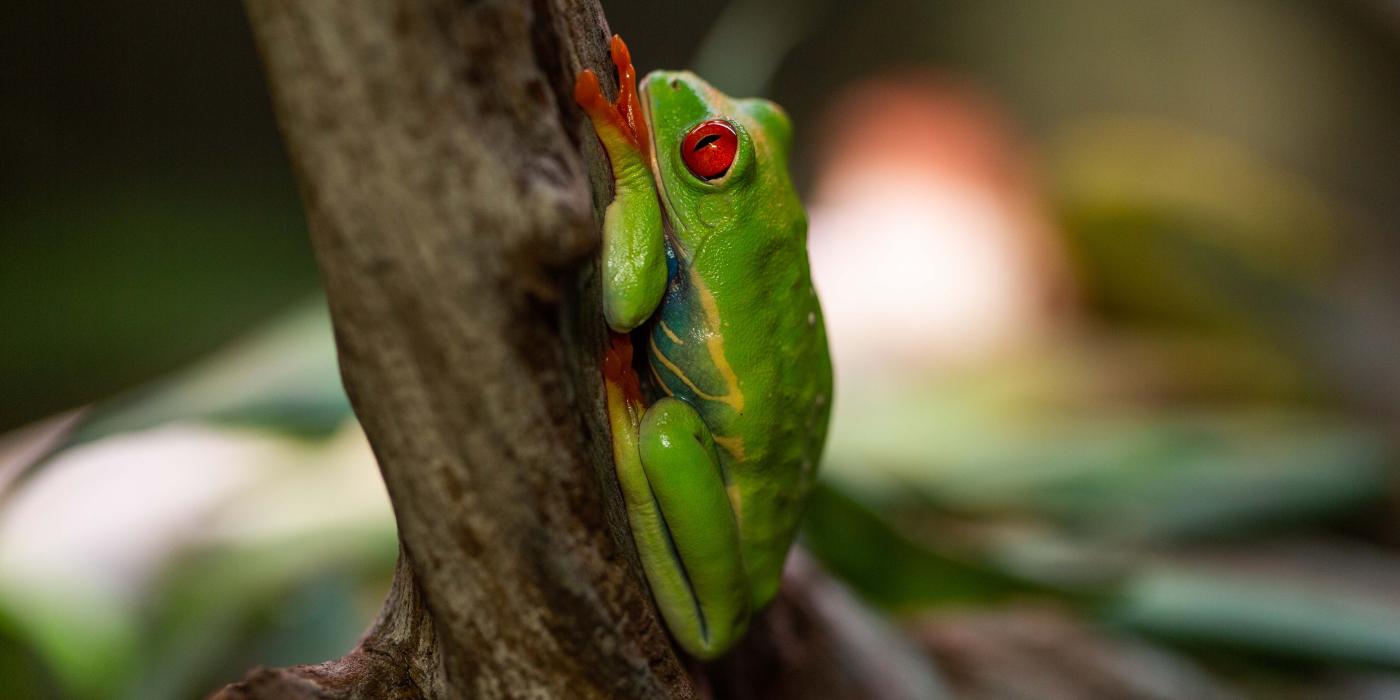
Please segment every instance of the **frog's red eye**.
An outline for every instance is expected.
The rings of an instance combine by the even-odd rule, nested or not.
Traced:
[[[701,123],[687,133],[681,144],[682,157],[688,169],[699,178],[710,180],[723,176],[733,164],[738,150],[738,138],[734,128],[725,120],[712,120]]]

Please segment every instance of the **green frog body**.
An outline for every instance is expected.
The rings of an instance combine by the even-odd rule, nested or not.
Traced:
[[[615,459],[633,536],[652,594],[674,638],[689,654],[708,659],[724,654],[745,633],[751,615],[773,598],[822,454],[831,403],[832,374],[823,319],[808,267],[806,217],[786,168],[792,131],[785,112],[765,99],[731,99],[691,73],[656,71],[645,77],[639,93],[625,45],[615,36],[611,48],[621,83],[616,103],[606,101],[591,70],[580,74],[574,95],[591,119],[613,167],[615,195],[604,216],[602,277],[604,317],[614,336],[603,365]]]

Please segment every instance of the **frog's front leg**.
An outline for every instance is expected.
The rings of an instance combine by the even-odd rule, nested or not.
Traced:
[[[642,324],[653,312],[662,298],[667,280],[662,214],[650,166],[649,137],[636,90],[635,75],[626,46],[619,37],[614,36],[610,48],[620,78],[617,103],[609,103],[602,93],[597,76],[590,70],[581,71],[576,80],[575,99],[589,117],[610,161],[614,182],[614,199],[605,210],[603,226],[603,295],[605,320],[614,331],[627,332]]]

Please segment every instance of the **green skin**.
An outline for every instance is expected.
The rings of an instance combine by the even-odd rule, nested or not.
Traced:
[[[806,217],[786,169],[792,127],[782,110],[767,100],[729,98],[688,72],[655,72],[643,79],[642,100],[655,159],[648,165],[641,150],[594,117],[614,169],[616,194],[604,217],[604,296],[605,319],[616,332],[630,332],[645,364],[638,372],[649,404],[644,410],[613,381],[608,387],[615,456],[633,534],[652,592],[673,636],[691,655],[708,659],[724,654],[746,632],[750,616],[776,595],[784,562],[811,489],[827,431],[833,376],[822,315],[810,278],[806,244]],[[709,119],[727,119],[739,135],[736,160],[722,177],[706,181],[691,173],[681,158],[681,143],[688,130]]]

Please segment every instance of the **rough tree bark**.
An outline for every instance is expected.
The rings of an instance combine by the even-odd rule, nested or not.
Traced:
[[[381,0],[246,0],[276,111],[297,174],[333,318],[343,381],[383,472],[399,528],[401,552],[391,592],[379,618],[356,649],[336,662],[258,671],[218,692],[222,698],[759,697],[919,697],[938,691],[922,662],[799,557],[781,596],[730,661],[703,667],[677,657],[653,608],[631,545],[612,468],[598,370],[603,340],[592,261],[598,243],[597,210],[609,193],[606,161],[571,97],[572,76],[586,66],[608,77],[605,22],[594,0]]]

